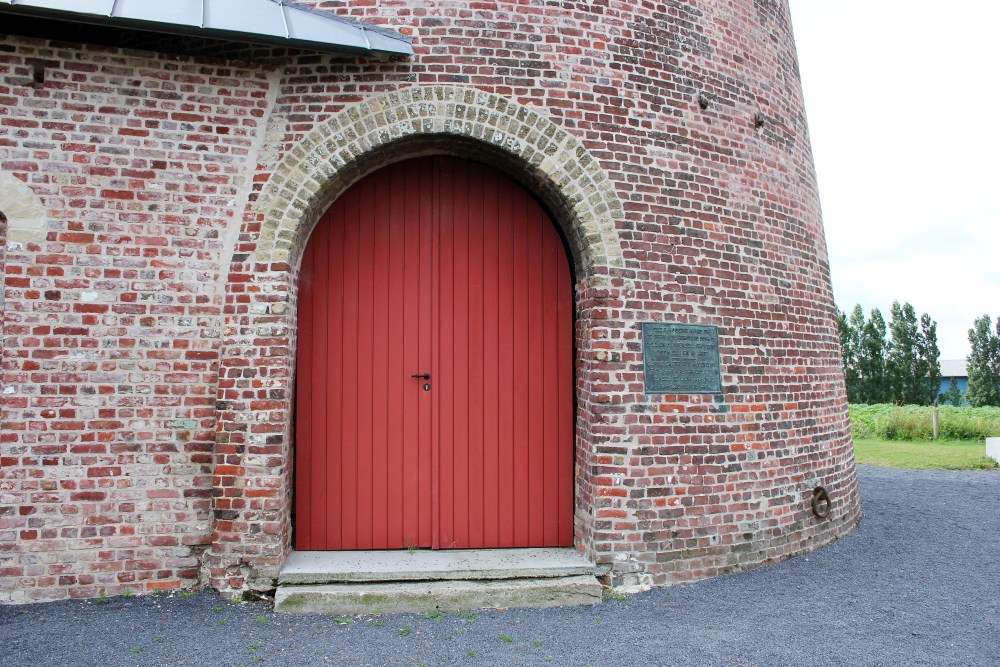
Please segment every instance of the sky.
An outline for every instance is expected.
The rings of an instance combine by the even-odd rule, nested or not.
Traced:
[[[834,294],[839,309],[849,311],[858,303],[867,311],[878,307],[887,320],[892,301],[911,302],[918,315],[927,312],[937,323],[941,359],[965,358],[969,351],[967,332],[978,315],[1000,316],[1000,34],[1000,3],[993,0],[950,0],[945,4],[923,0],[790,0],[831,266]]]

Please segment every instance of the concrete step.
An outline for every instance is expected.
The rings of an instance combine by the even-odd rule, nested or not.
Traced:
[[[535,548],[531,549],[460,550],[442,551],[418,550],[411,551],[293,552],[280,570],[275,605],[277,611],[294,613],[353,614],[425,612],[435,609],[450,611],[508,607],[537,607],[594,604],[601,600],[602,587],[596,577],[609,569],[597,567],[572,548]]]
[[[567,576],[490,580],[447,580],[309,585],[279,585],[275,599],[275,610],[279,612],[337,615],[351,615],[413,612],[421,613],[433,610],[452,611],[514,607],[545,607],[595,604],[601,601],[602,587],[593,574]]]
[[[573,548],[532,548],[526,549],[451,550],[445,551],[418,550],[374,551],[297,551],[292,553],[280,569],[278,585],[322,584],[352,582],[459,580],[489,580],[531,578],[554,578],[578,575],[596,575],[605,573],[608,568],[598,568]]]

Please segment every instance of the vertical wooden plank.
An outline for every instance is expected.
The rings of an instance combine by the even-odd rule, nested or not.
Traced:
[[[358,355],[360,330],[359,325],[359,273],[363,260],[360,256],[360,193],[356,186],[349,191],[346,204],[343,249],[343,324],[344,336],[342,354],[344,364],[341,379],[343,398],[341,476],[341,497],[342,509],[340,518],[341,548],[348,550],[357,549],[358,502],[358,459],[361,446],[358,429],[359,409],[358,381],[360,369]],[[338,384],[336,376],[331,376],[331,387]]]
[[[529,428],[528,445],[529,451],[528,504],[530,509],[529,520],[529,546],[540,546],[544,544],[544,411],[544,361],[543,328],[544,316],[541,292],[543,269],[542,234],[534,214],[534,201],[528,200],[526,215],[528,222],[528,260],[529,274],[528,281],[530,285],[528,311],[529,351],[527,392],[529,396]]]
[[[439,320],[441,291],[440,218],[440,179],[441,164],[439,159],[427,158],[425,171],[429,174],[430,204],[431,211],[430,224],[432,240],[432,249],[429,268],[431,291],[431,320],[430,331],[431,361],[429,369],[433,380],[434,392],[431,402],[430,428],[431,468],[430,502],[431,506],[431,548],[441,549],[440,512],[441,489],[440,485],[441,451],[439,432],[441,402],[440,397],[440,324]]]
[[[529,347],[530,336],[529,325],[529,243],[527,218],[527,198],[523,192],[517,190],[514,194],[514,307],[514,337],[513,346],[514,368],[514,447],[513,465],[514,485],[514,522],[515,544],[519,546],[528,546],[530,537],[529,478],[529,444],[530,432],[529,411],[530,401],[529,388],[530,370]]]
[[[373,291],[372,314],[373,318],[372,341],[372,385],[371,390],[372,412],[372,498],[371,515],[372,531],[370,549],[389,549],[388,534],[388,521],[389,511],[388,500],[389,442],[388,438],[389,406],[389,330],[390,325],[389,308],[389,201],[385,178],[372,179],[373,214],[372,227],[373,257],[371,282]]]
[[[465,169],[469,175],[468,192],[468,207],[464,212],[469,238],[469,250],[466,276],[469,292],[468,310],[465,314],[469,324],[468,361],[468,393],[469,399],[467,449],[469,453],[469,483],[467,501],[469,509],[469,531],[466,545],[484,545],[484,427],[483,421],[484,403],[483,387],[485,379],[483,373],[484,340],[483,323],[484,298],[483,265],[484,247],[483,224],[484,172],[478,165],[471,164]]]
[[[466,548],[470,547],[469,534],[470,517],[469,496],[473,482],[470,478],[469,426],[471,406],[469,361],[470,353],[470,292],[468,280],[470,257],[470,236],[467,218],[470,203],[469,190],[471,186],[468,171],[463,169],[454,173],[454,270],[455,274],[454,329],[454,392],[453,396],[455,475],[454,530],[453,543],[445,546],[452,548]]]
[[[453,162],[440,160],[435,163],[438,193],[437,226],[439,243],[438,286],[438,310],[435,317],[438,337],[437,356],[437,374],[434,380],[438,418],[434,435],[437,441],[439,466],[438,475],[437,548],[449,548],[456,543],[455,518],[456,493],[455,426],[456,379],[455,374],[455,234],[454,223],[455,187]]]
[[[404,354],[406,337],[405,306],[407,277],[405,273],[406,237],[405,233],[406,217],[402,172],[397,168],[388,168],[381,176],[388,215],[387,221],[389,249],[387,270],[389,286],[388,301],[388,391],[385,415],[387,430],[387,542],[386,549],[405,548],[404,517],[405,506],[408,501],[404,481],[406,425],[404,421],[405,395],[412,391],[410,374],[417,371],[409,370]]]
[[[357,329],[357,432],[356,505],[357,525],[355,549],[372,549],[373,466],[372,462],[375,446],[373,420],[374,416],[373,401],[374,347],[373,343],[374,331],[374,240],[373,227],[375,223],[374,179],[369,178],[358,184],[358,251],[359,263],[357,289],[358,293]]]
[[[344,214],[349,198],[345,197],[334,209],[327,226],[325,255],[331,259],[318,274],[323,284],[316,289],[318,302],[327,305],[323,319],[316,318],[324,330],[315,337],[326,341],[323,346],[317,341],[317,362],[321,353],[326,362],[316,367],[326,373],[316,374],[316,407],[324,412],[316,417],[324,422],[317,444],[321,447],[317,452],[317,470],[325,477],[319,482],[324,490],[318,499],[318,513],[322,521],[322,532],[327,549],[341,549],[342,545],[340,530],[341,452],[343,446],[341,427],[343,416],[342,385],[336,382],[330,383],[328,378],[342,376],[344,371],[342,349],[344,334],[342,323],[343,317],[343,258]]]
[[[514,301],[515,279],[514,256],[514,189],[510,180],[502,179],[498,185],[497,243],[498,297],[497,324],[497,406],[498,450],[497,462],[498,470],[498,546],[510,547],[515,545],[514,528],[514,403],[515,399],[514,366]]]
[[[403,203],[403,273],[406,278],[403,285],[404,293],[403,312],[407,326],[403,336],[403,360],[409,374],[421,372],[418,368],[417,341],[408,325],[417,321],[418,295],[417,285],[412,279],[416,272],[419,262],[414,252],[416,236],[411,219],[416,197],[415,186],[404,178],[400,180],[400,192],[396,195]],[[418,488],[418,463],[414,449],[408,445],[412,440],[412,431],[416,426],[418,418],[418,397],[411,385],[403,390],[403,436],[402,465],[404,503],[400,509],[403,517],[403,547],[417,547],[419,542],[418,523],[419,519],[416,495]]]
[[[422,290],[420,271],[423,259],[420,255],[421,232],[420,227],[421,199],[420,183],[411,165],[398,165],[399,169],[409,169],[401,180],[401,197],[404,203],[404,300],[404,363],[407,369],[407,376],[425,372],[420,345],[421,302]],[[403,547],[431,546],[429,542],[422,542],[421,523],[421,473],[423,466],[421,459],[421,426],[422,380],[410,377],[410,382],[403,393],[403,457],[404,503],[402,508],[403,518]]]
[[[559,237],[542,209],[536,205],[532,214],[542,237],[541,249],[542,253],[541,269],[543,274],[538,289],[543,315],[541,345],[542,361],[540,371],[543,376],[543,418],[542,425],[543,508],[543,545],[556,545],[559,539],[559,417],[559,377],[558,272],[560,255],[564,255]]]
[[[418,342],[418,373],[428,373],[432,366],[433,295],[432,290],[433,228],[433,162],[427,158],[417,161],[414,177],[419,197],[419,227],[416,251],[418,260],[416,280],[419,285],[418,319],[413,323],[417,326]],[[432,449],[431,412],[434,397],[433,389],[436,379],[432,373],[430,381],[418,380],[413,385],[419,400],[418,433],[419,488],[417,497],[419,522],[418,532],[420,546],[429,547],[433,546],[434,532],[431,491],[433,479],[432,470],[433,453]],[[430,383],[432,391],[424,391],[423,384]]]
[[[500,185],[506,180],[494,171],[483,168],[482,220],[483,242],[482,272],[483,276],[482,319],[483,344],[482,351],[483,422],[482,427],[483,467],[483,506],[484,510],[483,547],[496,548],[500,546],[499,431],[499,336],[501,324],[499,317],[500,266],[499,261],[499,207]]]

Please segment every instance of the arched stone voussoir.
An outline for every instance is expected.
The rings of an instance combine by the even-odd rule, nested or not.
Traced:
[[[536,110],[498,95],[473,89],[445,86],[415,86],[375,97],[347,107],[314,128],[277,166],[255,205],[255,211],[264,219],[253,260],[265,264],[294,262],[316,221],[340,193],[364,174],[361,164],[369,156],[402,140],[451,136],[482,145],[520,165],[543,190],[558,201],[550,202],[564,214],[562,223],[584,269],[622,267],[622,252],[616,222],[624,218],[624,208],[610,179],[579,139]]]

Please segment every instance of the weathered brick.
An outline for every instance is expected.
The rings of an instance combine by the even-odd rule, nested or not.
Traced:
[[[4,37],[0,77],[0,168],[29,188],[44,210],[44,229],[30,231],[1,191],[0,266],[5,277],[0,446],[0,543],[0,601],[30,601],[195,585],[204,557],[212,584],[222,589],[268,588],[291,545],[292,430],[297,263],[316,219],[356,179],[382,165],[430,150],[465,155],[512,174],[545,203],[564,233],[576,269],[577,547],[611,567],[615,585],[647,586],[692,580],[791,556],[834,539],[855,525],[859,511],[826,252],[786,2],[744,0],[706,5],[671,0],[664,3],[494,2],[459,8],[449,2],[350,3],[310,0],[308,5],[415,35],[415,57],[385,61],[250,50],[242,63]],[[644,395],[639,323],[648,319],[719,326],[724,390],[720,397]],[[8,84],[32,58],[45,58],[50,79],[38,88]],[[833,518],[820,523],[809,512],[808,492],[820,483],[835,497]],[[60,566],[31,571],[42,553]]]

